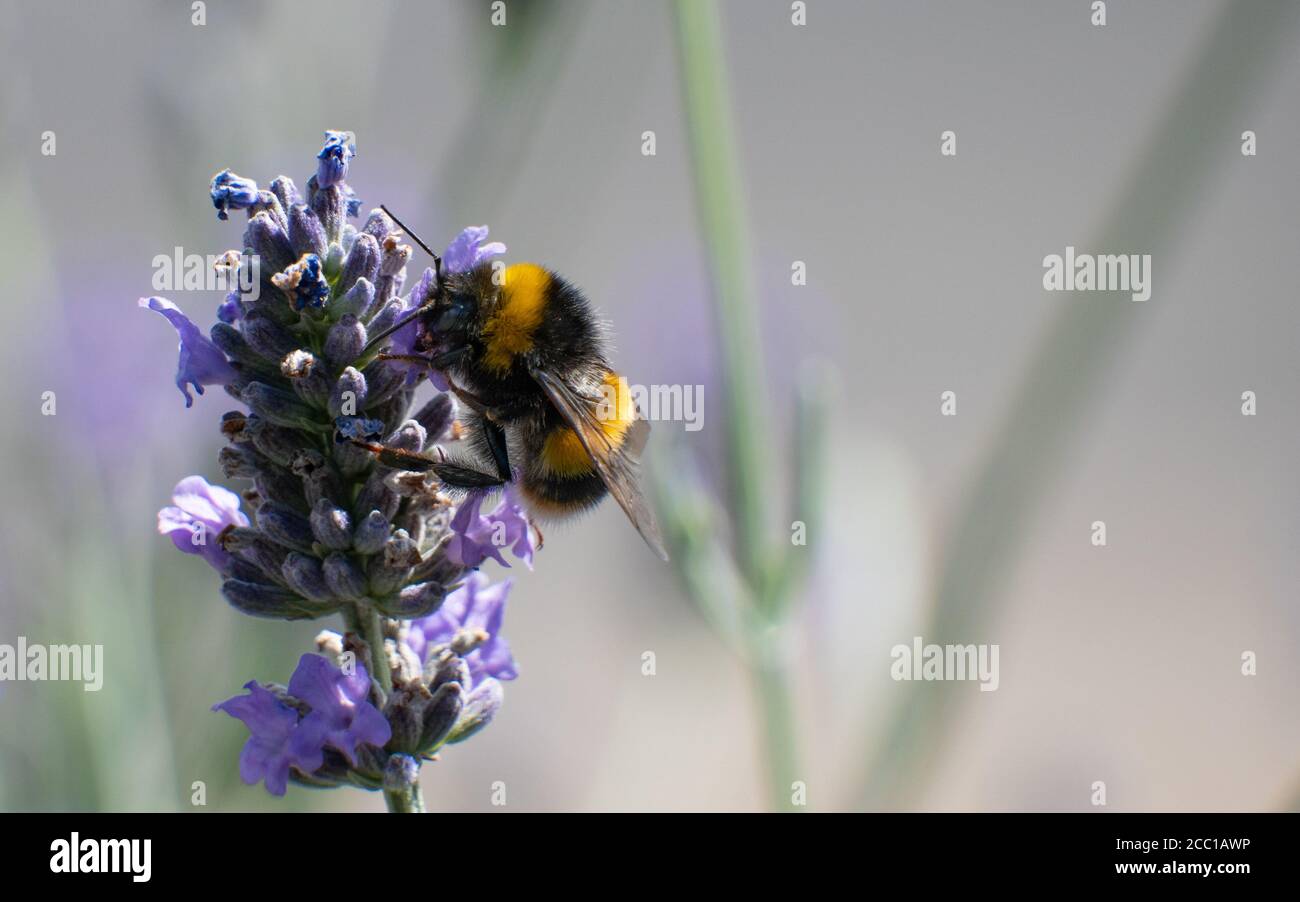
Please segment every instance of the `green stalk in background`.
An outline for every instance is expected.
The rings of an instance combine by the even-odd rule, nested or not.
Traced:
[[[802,548],[781,547],[771,507],[774,468],[768,453],[771,432],[765,421],[766,401],[752,252],[726,73],[719,10],[714,2],[678,0],[676,14],[680,66],[699,217],[710,264],[715,327],[725,383],[724,413],[729,497],[726,513],[734,546],[727,553],[717,505],[682,487],[679,467],[673,480],[655,479],[674,562],[685,589],[713,624],[741,655],[750,673],[759,712],[771,807],[792,809],[792,784],[800,779],[785,636],[788,604],[802,570]],[[796,451],[798,474],[795,501],[804,508],[816,507],[816,498],[802,494],[816,483],[809,475],[816,467],[806,445]],[[814,406],[801,402],[798,420],[816,434]],[[798,519],[811,520],[811,514],[803,508]],[[801,400],[816,395],[802,391]]]
[[[959,512],[941,563],[935,602],[922,636],[936,643],[980,641],[996,618],[1002,589],[1036,511],[1106,373],[1110,372],[1125,343],[1149,316],[1150,305],[1134,304],[1126,298],[1100,298],[1065,304],[1030,365]],[[1257,94],[1280,50],[1294,45],[1288,40],[1298,6],[1268,3],[1245,8],[1227,3],[1211,28],[1207,41],[1153,132],[1088,247],[1102,249],[1139,249],[1164,262],[1172,259],[1181,228],[1206,196],[1215,169],[1236,156],[1236,114]],[[903,695],[868,764],[859,804],[870,809],[913,806],[939,760],[962,699],[973,697],[955,682],[901,684]]]

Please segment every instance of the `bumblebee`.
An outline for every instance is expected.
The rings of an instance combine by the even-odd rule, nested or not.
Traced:
[[[519,263],[503,268],[486,261],[469,272],[443,274],[440,258],[385,209],[394,222],[434,259],[437,277],[429,296],[391,328],[370,339],[367,350],[379,346],[387,336],[414,320],[419,322],[415,355],[378,355],[423,365],[441,373],[465,410],[460,418],[472,457],[437,459],[363,442],[385,465],[434,474],[449,489],[465,491],[493,489],[515,479],[528,511],[541,520],[563,518],[595,507],[607,493],[613,496],[650,547],[664,560],[668,558],[656,521],[640,487],[638,461],[651,429],[634,404],[628,383],[605,361],[603,329],[582,292],[563,277],[535,263]]]

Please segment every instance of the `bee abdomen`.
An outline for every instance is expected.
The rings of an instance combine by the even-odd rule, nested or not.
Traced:
[[[566,476],[549,475],[538,472],[526,472],[520,486],[530,512],[541,517],[559,518],[582,512],[597,505],[607,493],[607,488],[593,468],[586,473]]]
[[[580,512],[599,503],[606,493],[606,488],[576,433],[569,426],[556,424],[545,432],[536,443],[534,452],[523,474],[521,487],[530,508],[538,515],[557,517]]]

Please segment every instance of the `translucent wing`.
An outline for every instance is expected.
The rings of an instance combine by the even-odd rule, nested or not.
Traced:
[[[577,435],[602,481],[647,543],[662,560],[668,560],[668,554],[652,510],[641,489],[638,463],[640,454],[648,438],[650,426],[638,413],[619,443],[612,441],[601,425],[596,408],[602,399],[583,395],[561,378],[543,369],[533,368],[531,373],[555,408]]]

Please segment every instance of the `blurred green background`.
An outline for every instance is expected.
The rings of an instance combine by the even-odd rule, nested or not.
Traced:
[[[378,795],[293,789],[283,801],[237,780],[241,725],[208,709],[250,679],[284,681],[322,624],[286,624],[245,619],[222,603],[214,574],[155,534],[154,513],[189,472],[217,480],[218,417],[236,404],[214,389],[187,411],[173,384],[175,336],[135,300],[149,293],[155,254],[216,253],[238,245],[242,224],[216,222],[205,191],[223,166],[263,182],[282,172],[304,184],[325,128],[354,130],[359,144],[350,179],[368,209],[383,202],[437,246],[466,224],[489,223],[514,260],[542,261],[579,282],[614,326],[616,364],[634,383],[704,385],[704,429],[659,423],[649,453],[703,505],[710,531],[733,537],[737,463],[728,374],[745,373],[772,539],[806,511],[790,476],[800,435],[825,436],[813,465],[825,494],[784,613],[756,634],[776,683],[727,647],[671,569],[657,564],[611,503],[570,527],[550,528],[534,574],[517,569],[505,627],[521,669],[493,726],[424,770],[430,810],[491,810],[492,783],[505,781],[509,810],[699,810],[779,808],[782,782],[805,782],[808,809],[1085,810],[1100,779],[1111,809],[1268,810],[1293,804],[1300,741],[1297,580],[1296,277],[1287,267],[1300,241],[1297,4],[1189,2],[1111,3],[1106,27],[1091,26],[1087,2],[811,2],[802,27],[782,0],[722,3],[718,15],[657,2],[506,2],[506,26],[493,27],[491,3],[209,2],[200,28],[187,3],[2,3],[0,17],[0,295],[8,344],[0,393],[6,510],[0,535],[0,641],[103,644],[106,674],[98,694],[71,683],[0,683],[0,810],[189,810],[193,781],[207,784],[207,810],[383,809]],[[1043,292],[1041,259],[1064,249],[1154,254],[1153,298]],[[1000,644],[1001,688],[893,682],[889,648],[912,638]],[[222,298],[217,292],[168,293],[205,326]],[[802,385],[825,385],[825,414],[795,415]],[[719,354],[719,334],[746,337],[734,359]],[[1090,545],[1092,521],[1108,522],[1109,547]],[[956,131],[958,156],[940,156],[940,132]],[[958,416],[938,415],[944,390],[958,393]],[[1244,390],[1258,393],[1259,416],[1240,415]],[[1258,654],[1258,676],[1240,675],[1242,651]],[[1239,153],[1245,129],[1258,133],[1258,156]],[[734,296],[720,331],[714,311],[731,286]],[[807,263],[808,285],[790,285],[794,260]],[[57,416],[40,415],[44,391],[57,393]],[[57,155],[40,154],[44,131],[56,133]],[[643,652],[655,652],[657,675],[642,676]]]

